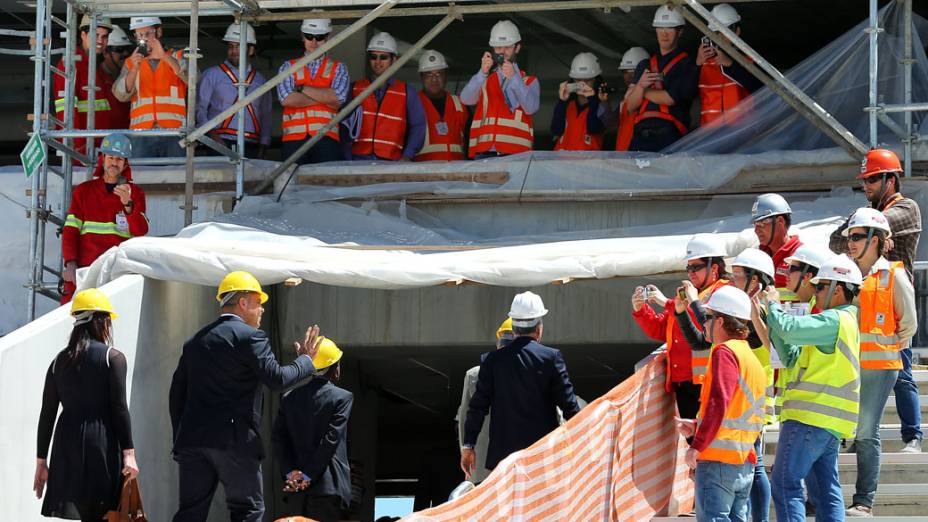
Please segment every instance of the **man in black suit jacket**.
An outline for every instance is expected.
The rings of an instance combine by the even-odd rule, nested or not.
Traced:
[[[490,412],[490,428],[486,467],[489,471],[511,453],[528,447],[558,426],[557,406],[561,409],[565,419],[569,419],[580,410],[561,353],[539,343],[543,330],[542,318],[547,312],[540,297],[532,292],[525,292],[515,297],[509,314],[516,338],[507,345],[486,355],[481,363],[475,392],[468,409],[462,451],[461,466],[468,478],[474,468],[476,457],[474,449],[485,416]]]
[[[353,402],[353,394],[335,385],[340,377],[340,360],[343,352],[329,339],[324,339],[313,362],[319,374],[307,383],[284,394],[273,430],[273,444],[287,482],[285,492],[303,492],[301,515],[323,522],[336,522],[341,519],[342,511],[348,508],[351,500],[351,483],[347,449],[348,422]]]
[[[171,385],[169,406],[174,436],[174,457],[179,465],[179,507],[173,522],[205,521],[218,483],[222,481],[232,521],[258,522],[263,518],[264,508],[261,464],[264,454],[260,433],[263,396],[262,384],[274,390],[281,390],[311,376],[314,370],[312,360],[321,339],[317,325],[307,329],[303,344],[295,343],[298,357],[286,367],[278,364],[265,333],[258,328],[267,298],[256,278],[245,272],[231,272],[223,280],[216,295],[222,310],[220,317],[202,329],[186,342]]]

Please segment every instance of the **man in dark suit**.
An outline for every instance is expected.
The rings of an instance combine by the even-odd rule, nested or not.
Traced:
[[[557,406],[561,408],[565,419],[570,419],[580,410],[561,353],[539,343],[543,330],[542,318],[548,312],[539,296],[530,291],[515,296],[509,315],[512,319],[513,332],[516,338],[507,345],[486,355],[480,366],[476,389],[469,406],[465,426],[465,435],[461,452],[461,467],[469,479],[476,460],[474,448],[485,417],[490,412],[490,428],[486,467],[489,471],[511,453],[528,447],[558,426]]]
[[[173,522],[205,522],[218,482],[223,484],[231,521],[256,522],[262,519],[264,508],[261,464],[264,454],[260,433],[263,396],[262,383],[274,390],[281,390],[311,376],[314,370],[312,361],[321,339],[317,325],[307,329],[303,344],[295,343],[298,357],[286,367],[278,364],[265,333],[258,328],[268,297],[254,277],[246,272],[231,272],[223,280],[216,295],[222,310],[220,317],[202,329],[186,342],[171,385],[169,406],[174,436],[174,459],[179,465],[179,507]]]
[[[303,492],[301,515],[323,522],[336,522],[341,519],[342,512],[349,507],[351,496],[350,471],[347,452],[347,428],[353,402],[353,394],[335,385],[340,377],[340,361],[343,353],[331,339],[323,339],[313,363],[317,369],[317,376],[307,383],[284,394],[273,430],[273,442],[282,470],[286,476],[285,492]]]

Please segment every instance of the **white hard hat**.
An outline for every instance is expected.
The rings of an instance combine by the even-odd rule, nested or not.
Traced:
[[[313,19],[303,19],[301,27],[301,32],[305,34],[318,35],[324,35],[332,32],[332,26],[331,19],[327,18],[315,18]]]
[[[381,32],[374,35],[369,42],[366,51],[378,51],[391,53],[395,55],[397,54],[397,46],[396,41],[389,33]]]
[[[117,25],[114,25],[109,35],[107,46],[112,47],[121,47],[133,45],[124,31]]]
[[[820,267],[816,277],[811,280],[812,284],[816,284],[823,280],[830,281],[838,281],[848,283],[859,286],[862,284],[862,276],[859,268],[856,263],[844,254],[833,256]]]
[[[643,47],[633,47],[624,53],[619,66],[619,70],[635,70],[640,62],[649,58],[648,52]]]
[[[752,207],[752,223],[778,215],[784,215],[791,214],[791,209],[785,198],[778,194],[774,193],[767,193],[757,197]]]
[[[772,279],[776,276],[773,262],[770,256],[761,250],[754,248],[746,248],[737,256],[731,264],[733,266],[739,266],[763,273]]]
[[[656,10],[652,24],[652,27],[659,28],[670,28],[684,26],[685,22],[682,15],[670,5],[663,5]]]
[[[439,52],[435,50],[426,50],[419,59],[418,70],[420,73],[432,71],[448,69],[449,67],[444,56]]]
[[[801,244],[793,254],[784,260],[788,263],[795,261],[809,265],[818,269],[828,260],[836,255],[832,251],[826,248],[807,244]]]
[[[751,320],[752,305],[749,297],[743,290],[727,285],[719,288],[713,292],[704,306],[708,310],[747,321]]]
[[[716,5],[712,10],[710,14],[714,17],[726,27],[729,27],[741,20],[740,16],[734,7],[726,3]],[[710,22],[708,25],[710,31],[717,32],[721,29],[714,23]]]
[[[868,207],[864,207],[856,210],[849,220],[847,226],[842,232],[842,236],[848,237],[850,229],[860,227],[881,230],[886,233],[885,237],[888,238],[891,236],[891,228],[884,214],[878,210]]]
[[[573,79],[591,79],[599,76],[602,72],[600,65],[596,56],[593,53],[586,52],[575,55],[571,63],[569,77]]]
[[[689,261],[694,259],[718,257],[724,257],[728,255],[724,244],[712,234],[695,234],[687,244],[685,261]]]
[[[238,43],[240,40],[240,23],[231,23],[227,29],[223,38],[223,41],[228,42],[234,42]],[[256,38],[254,29],[251,25],[246,23],[246,44],[256,45]]]
[[[110,19],[97,15],[96,14],[97,23],[97,27],[100,27],[112,30],[113,25]],[[84,14],[81,19],[79,26],[80,30],[91,25],[91,18],[89,14]]]
[[[161,18],[157,17],[130,17],[130,23],[129,28],[131,32],[138,29],[162,24]]]
[[[515,296],[512,302],[510,311],[508,314],[512,321],[513,327],[530,327],[534,326],[539,322],[540,318],[547,314],[548,310],[544,308],[543,302],[540,296],[529,291],[526,291]]]
[[[502,47],[513,46],[521,41],[521,36],[517,27],[513,22],[506,20],[501,20],[494,25],[491,29],[489,43],[489,47]]]

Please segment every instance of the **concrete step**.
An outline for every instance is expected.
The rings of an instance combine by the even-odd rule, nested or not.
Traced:
[[[884,484],[925,484],[925,491],[928,492],[928,453],[915,454],[893,453],[883,453],[881,457],[881,473],[880,482]],[[839,471],[841,483],[851,485],[855,484],[857,467],[856,462],[856,454],[841,453],[839,457]],[[772,468],[776,458],[773,454],[764,456],[764,463],[769,472]]]
[[[912,516],[920,513],[924,515],[928,502],[928,484],[905,484],[879,483],[872,512],[877,515]],[[845,499],[845,503],[849,506],[855,490],[854,484],[842,485],[842,489]],[[926,520],[923,515],[921,520]]]
[[[893,424],[881,424],[880,432],[880,436],[882,443],[882,453],[894,453],[899,451],[903,446],[900,430],[900,424],[897,423]],[[765,454],[774,454],[778,443],[779,433],[779,425],[775,424],[767,427],[764,435],[765,449]],[[928,424],[923,422],[920,426],[923,433],[928,433]],[[928,451],[928,447],[923,442],[922,447],[923,451]]]
[[[913,370],[913,377],[917,384],[919,389],[919,394],[924,395],[928,395],[928,370]]]
[[[898,423],[900,422],[894,396],[890,396],[887,401],[881,423],[885,424]],[[928,419],[928,395],[920,395],[919,398],[921,414],[923,419]]]

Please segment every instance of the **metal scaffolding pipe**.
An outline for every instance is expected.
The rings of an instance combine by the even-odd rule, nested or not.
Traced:
[[[36,277],[37,273],[41,274],[36,265],[41,266],[37,258],[38,251],[37,249],[39,233],[39,182],[38,175],[34,172],[31,182],[30,209],[29,215],[30,221],[30,232],[29,259],[31,264],[28,274],[27,305],[27,321],[31,322],[35,317],[35,303],[36,289],[39,282]],[[34,69],[33,134],[40,134],[43,108],[42,104],[43,99],[39,94],[42,90],[44,67],[48,66],[43,52],[45,45],[45,0],[36,0],[36,29],[34,37]]]
[[[808,120],[815,126],[856,159],[862,158],[868,150],[867,146],[822,107],[796,86],[765,59],[725,25],[720,22],[696,0],[672,0],[679,8],[683,16],[700,31],[707,36],[727,53]],[[717,25],[723,38],[709,28],[700,18],[684,7],[684,3],[713,25]],[[758,67],[768,74],[760,73]]]
[[[43,133],[43,136],[49,138],[66,138],[89,137],[104,137],[112,133],[118,132],[125,134],[130,137],[142,137],[175,136],[179,137],[186,134],[186,130],[182,129],[98,129],[91,131],[79,129],[71,129],[69,130],[51,130]]]
[[[910,112],[919,112],[928,111],[928,103],[906,103],[904,104],[891,104],[878,106],[877,111],[887,113]]]
[[[88,59],[87,68],[88,85],[84,88],[87,90],[87,121],[86,128],[92,131],[95,127],[95,107],[97,86],[96,85],[97,56],[96,49],[96,33],[98,25],[98,19],[95,12],[89,13],[90,23],[88,36],[89,48],[87,52]],[[95,139],[89,138],[85,143],[87,156],[91,159],[91,163],[90,168],[92,169],[96,161],[94,152],[95,144]]]
[[[427,33],[423,36],[365,89],[342,109],[309,140],[301,145],[291,156],[284,161],[258,186],[254,192],[256,194],[261,192],[273,183],[278,176],[287,169],[330,131],[334,128],[369,96],[389,79],[409,60],[456,19],[461,17],[452,12],[447,15]]]
[[[878,103],[878,35],[880,31],[878,20],[878,11],[877,0],[869,0],[869,27],[864,31],[868,33],[869,54],[868,75],[868,94],[870,107],[875,107]],[[877,116],[873,110],[868,113],[869,127],[869,136],[871,148],[875,148],[878,143]]]
[[[198,78],[197,61],[199,51],[198,46],[198,32],[199,18],[198,14],[199,0],[191,0],[190,32],[188,53],[186,122],[188,130],[195,128],[196,124],[195,118],[197,85]],[[196,146],[196,140],[189,140],[185,143],[186,149],[186,167],[184,201],[184,225],[188,226],[192,223],[194,206],[193,201],[194,176],[195,172],[193,159]]]
[[[187,135],[181,142],[182,146],[194,142],[218,124],[236,112],[242,107],[254,101],[267,92],[274,88],[288,77],[309,63],[320,57],[353,34],[362,29],[379,16],[393,7],[400,0],[385,0],[382,4],[330,39],[314,51],[305,55],[284,71],[280,72],[265,83]]]
[[[76,30],[78,23],[77,12],[73,5],[67,4],[66,18],[67,22],[65,52],[63,57],[65,64],[65,87],[64,96],[66,100],[62,128],[67,129],[72,129],[74,125],[74,110],[76,67],[74,59],[76,55],[75,48],[78,44]],[[61,212],[66,213],[69,207],[73,182],[73,163],[66,153],[64,157],[62,177],[63,183],[61,197]],[[64,138],[64,146],[73,149],[73,141],[69,138]],[[90,165],[89,157],[83,157],[75,156],[85,165]],[[57,263],[60,267],[63,262],[63,259],[60,255]],[[54,144],[54,140],[49,140],[48,144]],[[51,70],[58,70],[52,66]],[[56,91],[55,96],[60,96]],[[50,82],[54,78],[49,78]]]
[[[241,201],[244,193],[245,143],[245,116],[246,108],[243,104],[238,113],[237,146],[240,157],[236,165],[235,194],[235,202]],[[247,79],[247,22],[242,19],[239,23],[240,34],[239,39],[238,92],[238,101],[245,98],[247,89],[250,85],[246,83]]]
[[[903,7],[903,18],[904,28],[903,32],[904,50],[903,54],[904,88],[904,104],[909,106],[912,102],[912,69],[913,61],[912,12],[912,0],[904,0]],[[913,142],[915,134],[913,126],[913,116],[911,111],[905,111],[904,116],[904,127],[906,131],[906,137],[903,141],[904,149],[903,154],[904,176],[909,178],[912,174],[912,168]]]

